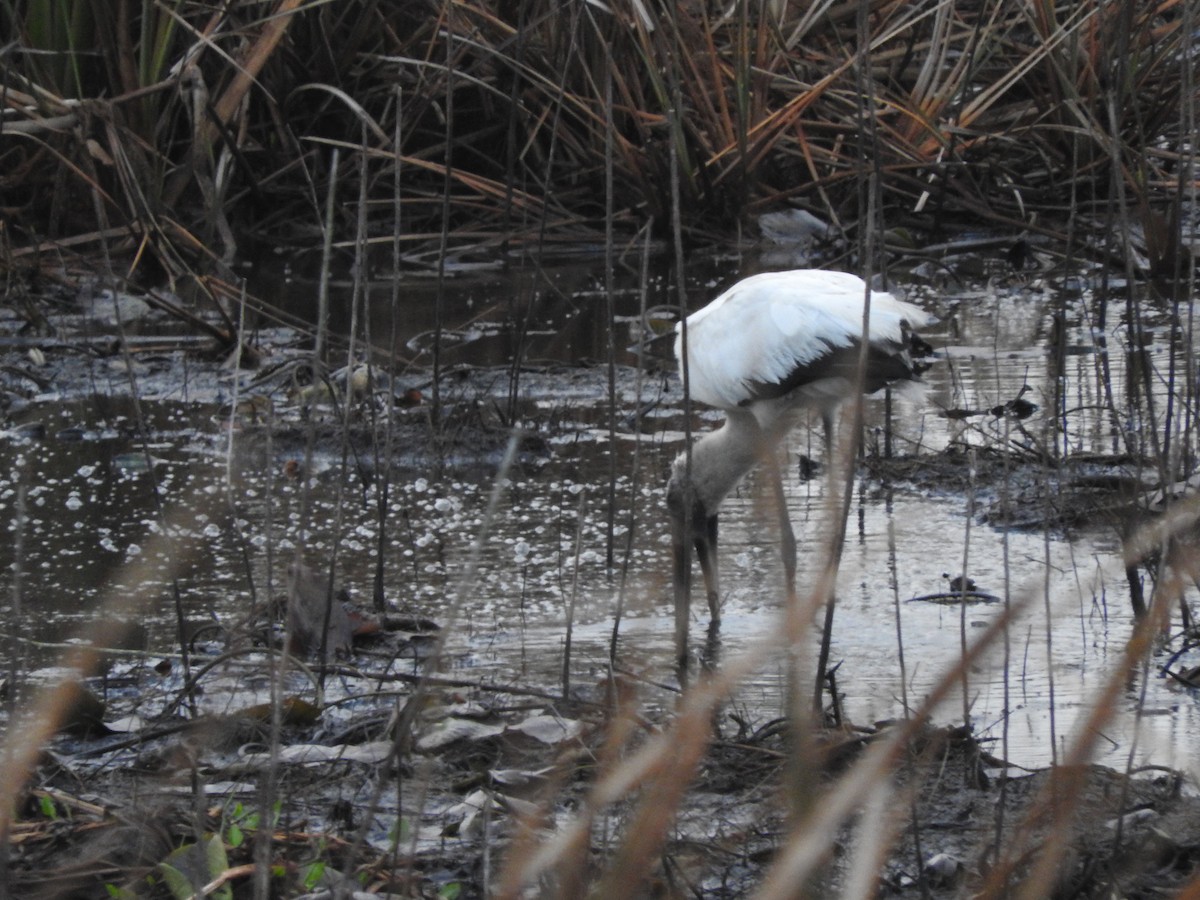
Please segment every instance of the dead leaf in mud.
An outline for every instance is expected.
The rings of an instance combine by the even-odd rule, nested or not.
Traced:
[[[321,708],[316,705],[296,697],[286,697],[281,705],[282,709],[282,720],[284,725],[305,726],[313,726],[321,715]],[[251,718],[257,721],[268,723],[272,721],[273,713],[272,703],[264,703],[244,708],[233,715],[240,717]]]
[[[132,734],[141,732],[145,730],[147,726],[146,721],[141,717],[137,715],[130,715],[105,722],[104,724],[108,731],[112,733]]]
[[[1163,671],[1181,685],[1186,688],[1194,689],[1200,686],[1200,666],[1191,666],[1177,672],[1169,668],[1165,668]]]
[[[444,833],[456,834],[461,837],[473,836],[478,830],[475,824],[481,815],[493,811],[497,805],[492,794],[481,789],[475,791],[458,803],[446,810],[447,825]]]
[[[1113,833],[1122,832],[1127,833],[1136,827],[1152,823],[1161,818],[1161,814],[1152,808],[1141,808],[1116,818],[1111,819],[1105,823],[1107,830]]]
[[[459,718],[486,718],[492,715],[492,711],[486,706],[476,701],[466,700],[459,700],[439,709],[433,708],[426,714],[430,717]]]
[[[334,745],[300,744],[281,748],[277,757],[278,762],[284,764],[312,765],[333,762],[354,762],[372,764],[384,762],[392,752],[395,745],[390,741],[377,741],[354,745]],[[274,761],[268,752],[244,753],[234,765],[225,767],[225,771],[250,770],[267,767]]]
[[[940,852],[928,857],[923,866],[923,871],[928,882],[935,886],[951,886],[964,874],[966,868],[963,862],[951,854]]]
[[[501,735],[523,735],[551,746],[577,737],[583,729],[579,722],[548,715],[534,715],[516,724],[508,725],[489,724],[465,718],[447,718],[432,725],[417,742],[417,749],[423,751],[438,749],[460,740],[475,741],[484,740]]]
[[[228,799],[237,796],[254,796],[258,791],[258,785],[254,782],[220,781],[202,783],[201,789],[206,796],[215,796]],[[181,784],[177,786],[180,796],[191,796],[193,792],[192,786]],[[219,807],[214,807],[209,813],[215,817],[219,816],[221,811]]]
[[[446,833],[457,834],[460,838],[477,837],[482,833],[481,817],[486,814],[493,817],[503,814],[513,814],[525,816],[531,816],[537,813],[538,805],[529,802],[480,789],[473,792],[462,801],[450,807],[444,815],[448,822]]]
[[[546,767],[536,770],[512,769],[493,769],[488,771],[488,776],[494,784],[510,787],[521,787],[534,782],[541,782],[553,771],[553,767]]]
[[[579,722],[548,715],[537,715],[529,718],[515,725],[509,727],[508,732],[519,732],[549,745],[553,745],[576,737],[582,732],[582,727]]]
[[[460,740],[482,740],[502,734],[507,728],[503,725],[491,725],[471,720],[456,718],[449,718],[435,724],[418,739],[416,746],[418,750],[427,751],[443,747]]]

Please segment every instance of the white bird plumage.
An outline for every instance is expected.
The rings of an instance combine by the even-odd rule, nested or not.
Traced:
[[[821,270],[796,270],[755,275],[738,282],[704,307],[688,317],[689,383],[692,399],[724,410],[741,406],[762,396],[754,385],[781,385],[797,370],[828,356],[831,350],[856,347],[862,331],[865,283],[854,274]],[[921,310],[886,293],[871,291],[870,330],[872,344],[901,345],[905,340],[905,328],[921,327],[931,318]],[[812,390],[824,390],[832,408],[849,394],[850,384],[823,384],[820,378],[809,385],[813,408],[820,408],[823,395]],[[675,356],[682,366],[682,327],[676,326]],[[853,369],[838,374],[845,376],[853,377]]]
[[[687,319],[687,357],[684,361],[682,324],[676,328],[675,355],[686,369],[691,399],[726,411],[725,425],[696,442],[688,452],[676,458],[668,487],[668,505],[673,528],[677,622],[685,638],[691,566],[689,542],[695,545],[705,582],[713,622],[720,621],[716,557],[718,507],[744,474],[761,459],[773,460],[774,448],[809,409],[820,413],[828,432],[835,409],[853,393],[861,352],[866,284],[855,275],[823,270],[797,270],[756,275],[743,279]],[[912,330],[932,322],[930,314],[885,292],[871,290],[870,297],[868,352],[863,387],[868,394],[894,382],[916,378],[922,368],[916,358],[932,351]],[[793,552],[790,573],[794,572],[794,541],[784,512],[780,519]]]

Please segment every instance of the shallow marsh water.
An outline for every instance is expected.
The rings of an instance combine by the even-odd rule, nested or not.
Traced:
[[[449,635],[444,669],[486,681],[554,688],[561,683],[569,608],[573,619],[570,672],[573,689],[586,689],[606,675],[617,599],[623,603],[617,666],[644,679],[647,703],[668,706],[672,695],[652,686],[674,677],[669,557],[661,506],[666,467],[684,441],[678,382],[665,374],[638,377],[628,368],[618,372],[619,429],[614,446],[608,435],[607,370],[562,365],[580,357],[602,358],[606,342],[596,275],[572,266],[533,312],[523,348],[539,365],[519,373],[517,416],[539,441],[525,444],[500,484],[496,473],[506,439],[493,414],[507,402],[510,371],[473,369],[442,387],[464,430],[487,426],[495,442],[474,466],[453,465],[443,477],[416,447],[413,463],[393,472],[384,566],[389,603],[445,624]],[[1,496],[19,536],[0,559],[7,573],[20,560],[20,609],[5,618],[25,636],[55,642],[86,631],[98,597],[137,589],[129,566],[157,554],[192,557],[174,582],[189,621],[237,619],[254,602],[281,590],[286,565],[299,546],[316,566],[336,555],[336,580],[369,607],[378,525],[375,478],[356,471],[337,441],[317,442],[306,477],[293,477],[307,458],[304,424],[278,384],[273,415],[291,425],[291,440],[223,408],[232,398],[232,380],[219,374],[185,392],[166,378],[141,401],[147,432],[139,436],[133,407],[45,392],[29,399],[12,424],[42,423],[46,437],[13,431],[3,444]],[[833,652],[848,720],[865,723],[903,715],[902,697],[914,708],[1003,605],[908,602],[946,589],[945,575],[966,572],[989,594],[1034,598],[1026,616],[1009,630],[1007,662],[1000,647],[964,679],[969,717],[996,754],[1030,767],[1058,757],[1092,698],[1119,661],[1132,616],[1113,528],[1000,530],[983,519],[1009,491],[1019,496],[1029,483],[932,486],[880,479],[859,468],[839,581]],[[944,354],[922,385],[895,397],[892,424],[895,453],[928,455],[1042,441],[1055,378],[1046,347],[1060,306],[1069,331],[1059,443],[1072,452],[1113,452],[1122,439],[1105,416],[1101,362],[1110,366],[1115,394],[1121,397],[1125,355],[1096,352],[1093,283],[1078,277],[1069,289],[1032,277],[987,286],[929,285],[926,272],[898,279],[910,298],[941,319],[926,335]],[[782,714],[782,658],[760,649],[780,627],[781,590],[775,527],[753,475],[722,509],[723,659],[745,652],[763,657],[755,675],[735,694],[731,707],[757,725]],[[1194,696],[1158,675],[1159,655],[1123,687],[1124,714],[1101,738],[1098,758],[1111,765],[1155,763],[1193,771],[1200,717]],[[514,342],[506,323],[513,284],[498,276],[453,284],[465,342],[447,361],[504,364]],[[818,565],[827,524],[824,479],[801,477],[798,455],[819,456],[820,441],[802,429],[793,434],[787,491],[801,546],[801,594]],[[176,639],[172,584],[164,577],[151,608],[136,615],[147,647],[166,651]],[[1026,383],[1041,410],[1019,427],[989,414],[947,420],[944,410],[987,410],[1015,397]],[[415,364],[403,376],[423,389],[419,335],[429,322],[408,320],[399,343]],[[1149,310],[1142,323],[1154,338],[1148,357],[1166,372],[1165,314]],[[1128,344],[1123,299],[1113,299],[1105,332],[1110,348]],[[882,401],[868,402],[867,454],[882,452]],[[165,508],[178,511],[169,550],[164,548],[155,486]],[[938,721],[962,721],[962,691],[938,708]],[[693,607],[692,641],[703,641],[708,612],[701,601]],[[50,658],[35,646],[22,645],[22,667]],[[697,411],[696,433],[717,426],[720,415]],[[426,410],[418,407],[397,414],[422,427]],[[606,559],[610,516],[615,557],[612,569]],[[692,295],[706,299],[716,292],[716,278]],[[631,315],[635,295],[625,291],[621,311]],[[633,430],[632,413],[644,410],[641,431]],[[14,597],[11,573],[3,594]]]

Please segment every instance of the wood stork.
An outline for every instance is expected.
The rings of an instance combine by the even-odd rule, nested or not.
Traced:
[[[725,423],[675,459],[667,489],[674,559],[674,596],[681,655],[685,649],[690,600],[691,562],[689,542],[694,545],[705,583],[712,623],[720,622],[720,603],[717,557],[717,516],[720,504],[755,463],[763,459],[771,469],[783,533],[781,543],[789,589],[795,580],[795,541],[783,502],[782,483],[775,452],[776,446],[810,409],[819,413],[825,426],[827,461],[832,440],[832,417],[838,406],[853,394],[860,360],[867,287],[863,280],[851,274],[822,270],[797,270],[755,275],[741,280],[686,320],[686,361],[683,324],[676,326],[675,357],[685,369],[691,398],[726,411]],[[894,382],[914,379],[925,367],[918,360],[933,351],[913,330],[933,320],[920,308],[873,289],[870,294],[868,351],[863,383],[864,393],[872,393]]]

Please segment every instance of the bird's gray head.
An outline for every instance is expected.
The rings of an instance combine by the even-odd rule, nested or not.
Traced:
[[[686,522],[693,535],[703,534],[706,521],[710,514],[693,482],[687,475],[686,457],[682,454],[673,463],[666,493],[667,508],[673,526],[681,536]]]

